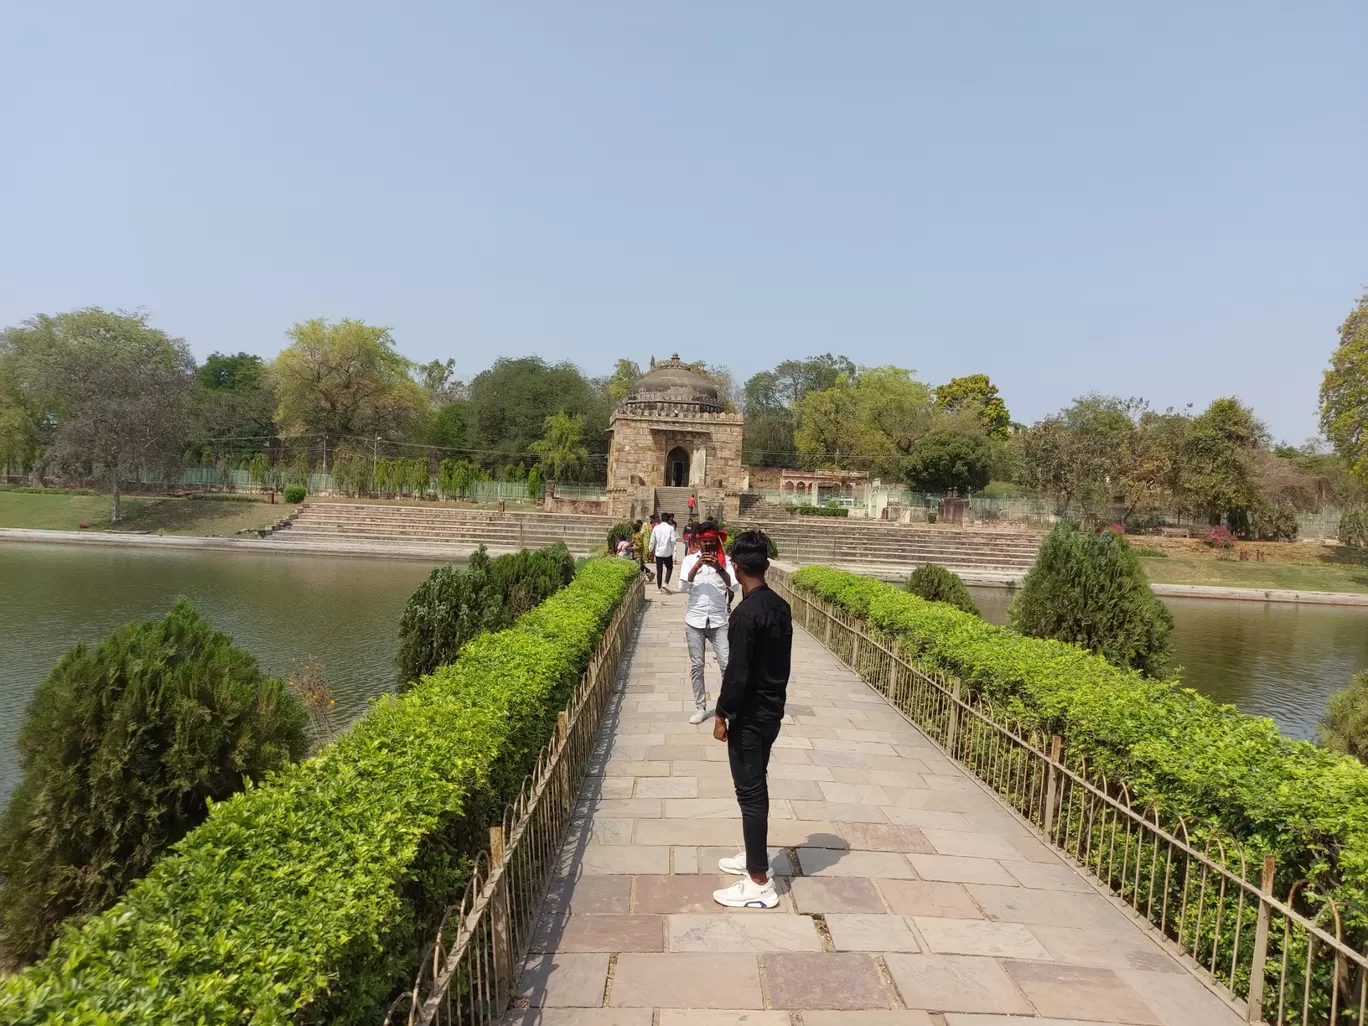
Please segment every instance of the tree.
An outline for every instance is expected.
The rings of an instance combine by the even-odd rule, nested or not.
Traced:
[[[1140,402],[1093,394],[1076,399],[1069,407],[1033,426],[1022,440],[1021,451],[1026,485],[1057,495],[1067,505],[1076,505],[1087,519],[1097,518],[1125,492],[1123,483],[1133,467],[1136,427],[1132,417]]]
[[[52,434],[44,458],[83,471],[108,482],[112,495],[111,520],[120,519],[121,485],[138,471],[167,472],[177,467],[186,432],[193,360],[187,343],[149,325],[147,314],[113,313],[94,307],[54,316],[40,315],[6,332],[6,350],[23,351],[30,407]]]
[[[748,465],[769,466],[793,466],[798,460],[795,441],[795,420],[794,405],[810,393],[833,388],[843,373],[851,380],[856,376],[856,367],[848,358],[826,354],[804,360],[783,361],[773,370],[759,372],[747,380],[743,392],[744,409],[746,414],[743,439],[743,462]]]
[[[1259,503],[1254,463],[1255,454],[1267,446],[1267,431],[1249,409],[1234,398],[1222,398],[1213,401],[1202,414],[1193,419],[1183,444],[1180,483],[1188,507],[1214,524],[1224,521],[1233,531],[1246,528],[1249,514]]]
[[[911,456],[904,458],[899,472],[910,488],[917,491],[944,492],[953,488],[966,493],[980,490],[987,485],[992,457],[991,447],[984,437],[946,430],[933,430],[918,441]]]
[[[547,418],[557,412],[584,417],[583,432],[591,457],[607,454],[605,435],[610,409],[605,393],[593,385],[574,364],[566,363],[550,365],[536,356],[515,359],[501,358],[471,382],[468,415],[471,445],[484,465],[495,467],[522,458],[545,433]]]
[[[1368,670],[1351,677],[1347,687],[1330,695],[1327,712],[1319,724],[1318,742],[1329,750],[1354,757],[1361,762],[1368,763]]]
[[[11,472],[25,473],[35,465],[40,449],[40,416],[33,397],[25,382],[19,355],[10,351],[7,344],[8,330],[0,335],[0,466]]]
[[[444,362],[437,360],[433,360],[417,368],[418,379],[433,406],[442,406],[463,398],[465,387],[464,383],[455,378],[455,359],[449,359]]]
[[[613,372],[604,382],[604,389],[610,401],[615,404],[626,398],[635,383],[643,374],[638,364],[631,360],[622,358],[617,360]]]
[[[807,393],[795,405],[795,444],[803,462],[813,467],[834,467],[859,466],[875,474],[894,475],[902,458],[911,454],[915,444],[933,425],[934,411],[929,388],[914,378],[911,370],[889,366],[862,369],[853,380],[842,372],[831,388]]]
[[[278,402],[277,419],[283,431],[289,434],[320,434],[340,439],[346,436],[400,438],[415,427],[430,404],[425,389],[411,378],[412,363],[394,350],[394,341],[388,329],[349,319],[332,323],[320,318],[296,323],[286,333],[289,343],[270,367]]]
[[[162,619],[125,625],[94,647],[78,645],[66,653],[36,691],[18,741],[24,776],[0,822],[0,933],[9,957],[29,960],[45,951],[63,921],[104,911],[172,845],[207,817],[209,801],[220,801],[305,754],[307,714],[280,679],[263,675],[255,659],[198,616],[190,602],[182,600]]]
[[[531,453],[540,456],[544,473],[549,480],[558,481],[570,480],[582,472],[588,462],[589,455],[587,447],[583,443],[583,416],[557,412],[545,420],[545,433],[542,438],[527,447]]]
[[[995,386],[986,374],[975,374],[953,379],[935,389],[935,402],[938,409],[949,413],[967,407],[976,409],[989,437],[1006,438],[1010,432],[1011,417]]]
[[[981,617],[981,613],[960,577],[943,567],[933,564],[927,564],[920,567],[910,575],[905,585],[905,590],[929,601],[944,602],[972,615]]]
[[[201,458],[211,451],[228,451],[242,454],[261,449],[276,434],[274,415],[276,404],[263,360],[259,357],[244,353],[229,355],[215,352],[195,372],[195,385],[191,397],[192,430],[191,451]]]
[[[1320,425],[1323,432],[1360,482],[1368,486],[1368,292],[1365,292],[1339,329],[1340,343],[1332,355],[1330,368],[1325,371],[1320,391]]]
[[[1157,679],[1166,673],[1170,651],[1171,614],[1150,588],[1138,556],[1122,535],[1109,531],[1085,532],[1072,523],[1059,524],[1047,538],[1009,613],[1012,626],[1023,634],[1077,644],[1120,667],[1138,670]]]

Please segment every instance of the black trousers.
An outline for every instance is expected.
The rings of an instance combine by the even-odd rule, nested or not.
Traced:
[[[657,578],[657,584],[661,585],[669,583],[672,574],[673,564],[673,557],[658,557],[656,558]]]
[[[767,768],[773,744],[780,731],[780,721],[735,720],[728,725],[728,753],[735,790],[741,813],[747,868],[752,873],[767,873],[769,864],[767,826],[769,807]]]

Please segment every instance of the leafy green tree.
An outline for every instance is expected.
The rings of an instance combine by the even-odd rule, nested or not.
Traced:
[[[580,475],[588,463],[589,453],[583,441],[583,415],[570,415],[558,412],[548,417],[545,422],[545,435],[528,446],[529,452],[539,456],[544,473],[549,480],[571,480]]]
[[[591,457],[607,454],[605,435],[610,409],[606,394],[591,383],[576,366],[568,362],[552,365],[535,356],[515,359],[501,358],[471,381],[468,411],[471,447],[478,451],[480,462],[492,467],[523,458],[545,433],[547,418],[557,413],[582,416],[584,437]]]
[[[1076,525],[1063,523],[1050,533],[1009,612],[1011,625],[1024,634],[1076,644],[1099,655],[1114,665],[1138,670],[1158,679],[1166,673],[1170,654],[1171,614],[1150,588],[1138,556],[1123,535],[1106,530],[1097,533],[1081,531]]]
[[[63,921],[105,910],[171,846],[207,817],[209,801],[220,801],[305,754],[307,714],[280,679],[263,675],[255,659],[198,616],[190,602],[182,600],[162,619],[125,625],[94,647],[78,645],[66,653],[36,691],[18,742],[24,777],[0,819],[0,943],[9,958],[26,961],[45,951]]]
[[[1355,547],[1368,547],[1368,507],[1353,508],[1342,513],[1337,532],[1338,539],[1342,544]]]
[[[229,355],[215,352],[195,372],[195,387],[191,395],[192,435],[190,453],[200,459],[209,459],[214,452],[226,452],[243,455],[263,448],[276,433],[274,418],[276,403],[263,360],[259,357],[244,353]]]
[[[783,361],[772,370],[759,372],[747,380],[743,392],[746,418],[743,437],[743,463],[754,466],[794,466],[798,461],[795,439],[795,404],[810,393],[833,388],[844,374],[848,381],[856,376],[856,366],[847,357],[824,354],[809,359]]]
[[[1202,414],[1193,419],[1183,444],[1180,480],[1186,503],[1195,512],[1214,524],[1224,521],[1232,530],[1245,529],[1250,514],[1260,501],[1255,468],[1255,455],[1267,446],[1267,431],[1250,410],[1235,398],[1222,398],[1213,401]]]
[[[0,333],[0,465],[12,473],[26,474],[36,463],[40,450],[40,414],[33,397],[25,385],[19,355],[10,351],[6,339],[7,333]]]
[[[943,567],[933,564],[925,564],[910,575],[905,585],[905,590],[929,601],[944,602],[972,615],[981,617],[981,612],[960,577]]]
[[[966,407],[975,409],[989,437],[1006,438],[1010,432],[1011,417],[997,389],[986,374],[976,374],[952,379],[935,389],[935,403],[937,408],[945,412],[952,412]]]
[[[545,548],[507,554],[491,561],[482,545],[464,568],[446,564],[435,568],[409,599],[401,619],[397,659],[401,688],[455,660],[462,646],[481,633],[506,629],[525,613],[571,582],[574,575],[574,560],[564,543],[559,542]]]
[[[335,323],[319,318],[297,323],[286,332],[289,343],[272,364],[270,377],[278,400],[276,419],[287,434],[319,434],[332,437],[401,438],[414,429],[430,405],[426,391],[410,376],[414,365],[396,351],[389,329],[346,318]]]
[[[527,497],[533,501],[539,501],[542,496],[542,475],[539,467],[534,466],[529,469],[526,479]]]
[[[149,325],[147,315],[114,313],[94,307],[53,316],[41,315],[5,332],[5,352],[21,353],[29,405],[50,437],[43,454],[47,460],[86,472],[109,483],[112,499],[111,520],[119,520],[122,484],[139,471],[177,473],[188,424],[188,409],[193,361],[187,343]]]
[[[1087,518],[1099,517],[1123,492],[1123,481],[1131,466],[1135,445],[1136,426],[1132,416],[1137,403],[1114,397],[1093,394],[1076,399],[1069,407],[1033,426],[1021,442],[1025,482],[1028,486],[1056,495],[1067,505],[1077,508]]]
[[[1340,343],[1332,355],[1330,368],[1325,371],[1320,391],[1320,426],[1327,439],[1334,445],[1336,451],[1349,465],[1352,473],[1363,483],[1368,485],[1368,293],[1364,293],[1339,330]]]
[[[831,388],[807,393],[795,404],[795,444],[802,462],[811,467],[860,467],[876,474],[895,475],[902,458],[911,454],[917,441],[931,429],[935,419],[930,390],[914,378],[911,370],[894,367],[863,368],[853,380],[842,372]]]
[[[634,384],[643,374],[638,364],[634,361],[625,358],[617,359],[613,373],[604,381],[604,387],[609,400],[615,404],[626,398]]]
[[[1339,753],[1348,755],[1368,764],[1368,670],[1352,677],[1347,687],[1330,695],[1327,711],[1319,724],[1318,741],[1322,746]]]
[[[993,454],[990,444],[984,437],[945,430],[933,430],[918,441],[911,456],[904,458],[899,473],[911,489],[920,491],[943,492],[953,488],[965,493],[982,490],[988,483]]]

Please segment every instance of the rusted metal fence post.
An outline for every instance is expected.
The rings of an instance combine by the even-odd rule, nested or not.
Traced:
[[[1062,739],[1058,734],[1052,737],[1046,772],[1046,790],[1043,814],[1043,833],[1047,839],[1052,838],[1052,832],[1058,799],[1059,781],[1058,767],[1061,757]]]
[[[960,700],[962,684],[960,678],[954,678],[951,685],[951,698],[946,733],[945,750],[953,759],[955,748],[955,744],[961,718]]]
[[[493,894],[490,909],[490,925],[492,941],[495,984],[496,1007],[502,1008],[504,997],[510,993],[513,985],[513,962],[507,874],[501,873],[500,869],[505,853],[505,840],[503,827],[490,827],[490,874],[498,874],[499,882]]]
[[[1266,856],[1264,860],[1260,899],[1257,914],[1255,938],[1250,969],[1250,979],[1246,1013],[1246,1021],[1254,1023],[1262,1021],[1262,1004],[1271,913],[1268,899],[1272,897],[1274,883],[1275,861],[1272,856]]]

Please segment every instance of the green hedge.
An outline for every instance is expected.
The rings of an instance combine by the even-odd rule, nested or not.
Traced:
[[[787,504],[784,508],[791,513],[804,516],[844,518],[849,516],[849,509],[842,506],[825,506],[801,504]]]
[[[1127,783],[1139,804],[1152,799],[1165,810],[1211,824],[1247,843],[1251,856],[1275,855],[1282,883],[1303,877],[1349,901],[1355,925],[1363,928],[1368,884],[1368,770],[1359,762],[1280,735],[1271,720],[1248,716],[1187,689],[1119,669],[1071,644],[1025,637],[1008,628],[993,625],[941,603],[929,602],[872,579],[815,565],[795,572],[794,584],[870,623],[878,632],[895,638],[925,661],[945,669],[1030,725],[1063,737],[1068,750]]]
[[[321,754],[213,808],[210,816],[106,913],[64,933],[46,960],[0,984],[0,1020],[9,1023],[193,1023],[378,1022],[387,999],[409,982],[440,907],[459,897],[473,855],[531,767],[611,617],[637,575],[636,564],[603,558],[586,564],[573,583],[507,629],[471,640],[456,662],[423,679],[402,697],[387,697]]]

